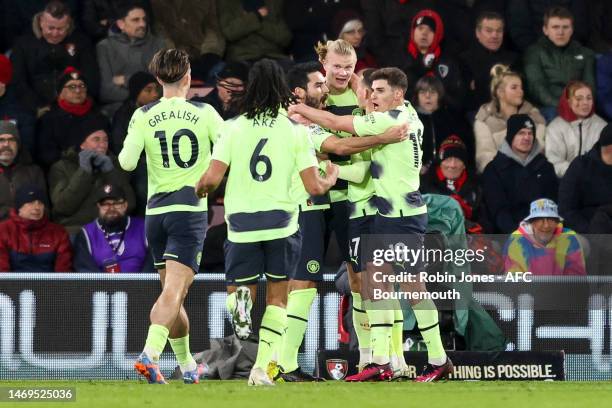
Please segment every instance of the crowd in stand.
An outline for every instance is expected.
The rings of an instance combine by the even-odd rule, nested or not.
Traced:
[[[601,0],[158,0],[139,1],[124,0],[8,1],[0,10],[0,234],[0,271],[72,271],[131,272],[152,270],[142,224],[147,194],[146,164],[143,157],[134,173],[123,172],[117,161],[133,111],[162,97],[158,82],[146,69],[154,53],[165,47],[177,47],[189,52],[195,86],[212,88],[211,93],[194,99],[211,104],[225,120],[237,114],[234,97],[244,91],[250,66],[261,58],[273,58],[286,70],[297,62],[316,61],[315,43],[342,37],[357,50],[356,74],[365,68],[400,67],[410,79],[406,98],[414,105],[424,126],[421,192],[450,195],[462,206],[467,233],[519,234],[542,229],[556,233],[612,234],[612,128],[608,125],[612,112],[612,2]],[[507,250],[518,251],[516,243],[509,243]],[[538,243],[544,247],[559,240]],[[541,219],[550,221],[541,228]]]

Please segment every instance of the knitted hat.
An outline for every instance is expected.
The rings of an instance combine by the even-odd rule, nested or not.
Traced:
[[[354,22],[363,21],[360,15],[355,11],[351,9],[342,9],[336,13],[332,21],[331,27],[332,33],[334,39],[339,38],[344,32],[349,31],[351,26]]]
[[[80,127],[80,139],[78,140],[77,147],[78,147],[85,141],[88,136],[97,131],[102,130],[106,131],[108,134],[108,121],[103,115],[99,114],[94,114],[85,116],[79,125]]]
[[[135,72],[130,78],[128,82],[129,96],[130,100],[134,100],[135,101],[140,93],[145,87],[151,83],[157,84],[156,78],[151,74],[147,72]]]
[[[513,114],[507,121],[507,127],[506,140],[510,146],[511,145],[516,134],[521,130],[525,128],[531,129],[535,135],[535,124],[533,120],[529,116],[525,114]]]
[[[87,85],[87,82],[80,71],[73,67],[69,65],[63,72],[59,77],[57,81],[56,88],[57,93],[59,94],[67,83],[72,80],[79,80],[83,82]]]
[[[422,16],[418,17],[415,23],[414,28],[418,27],[420,25],[427,25],[435,34],[436,30],[436,22],[432,17],[428,16]]]
[[[612,126],[609,124],[604,127],[600,133],[600,135],[599,142],[600,146],[605,146],[612,145]]]
[[[6,85],[10,83],[12,78],[13,70],[12,63],[4,54],[0,54],[0,82]]]
[[[232,61],[227,63],[223,69],[216,75],[218,80],[229,78],[236,78],[242,80],[245,84],[248,80],[249,68],[245,63],[237,61]]]
[[[20,137],[18,129],[16,125],[13,121],[9,120],[0,120],[0,135],[5,134],[9,134],[13,136],[17,139],[18,143],[20,141]]]
[[[15,194],[15,199],[14,201],[16,210],[19,210],[24,204],[32,202],[37,200],[46,203],[46,198],[44,193],[38,186],[34,185],[23,185],[18,188]]]
[[[464,164],[467,164],[467,151],[466,147],[464,143],[459,137],[455,135],[451,135],[442,142],[439,149],[439,158],[440,162],[441,162],[448,158],[454,157],[458,158],[463,161]]]

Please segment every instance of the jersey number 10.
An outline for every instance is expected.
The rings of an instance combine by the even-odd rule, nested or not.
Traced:
[[[199,154],[199,144],[196,136],[190,129],[179,129],[173,136],[171,141],[172,145],[172,156],[177,166],[184,168],[192,167],[197,161]],[[154,137],[159,139],[161,152],[163,163],[163,167],[168,168],[170,167],[168,151],[168,146],[165,131],[156,131]],[[184,136],[188,138],[191,144],[191,155],[187,161],[183,161],[180,155],[179,148],[180,139]]]

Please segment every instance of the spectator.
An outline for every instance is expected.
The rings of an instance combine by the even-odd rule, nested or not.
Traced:
[[[612,27],[609,23],[612,19],[612,3],[608,0],[590,0],[590,4],[589,35],[589,47],[597,53],[607,53],[612,51]]]
[[[216,0],[152,0],[151,3],[156,22],[156,31],[171,43],[173,47],[189,52],[192,77],[202,80],[206,79],[209,72],[221,59],[225,51],[225,39],[221,31],[218,18]]]
[[[44,192],[34,185],[24,185],[17,190],[15,198],[15,209],[11,210],[10,219],[0,222],[0,272],[67,272],[72,271],[72,252],[69,237],[64,228],[49,221],[45,211],[45,204],[46,200]]]
[[[37,144],[38,152],[37,157],[40,164],[47,168],[60,159],[62,152],[71,146],[78,145],[83,138],[83,124],[94,120],[106,121],[105,117],[95,108],[92,98],[87,94],[90,88],[88,78],[84,77],[81,72],[72,67],[68,67],[56,81],[58,97],[50,111],[43,115],[40,121]]]
[[[111,150],[115,155],[119,154],[123,147],[123,143],[127,134],[129,123],[134,112],[139,108],[159,100],[161,95],[161,91],[158,83],[154,76],[146,72],[138,72],[131,76],[128,86],[129,90],[129,96],[116,113],[113,119],[111,138]],[[134,190],[136,198],[136,213],[143,216],[146,205],[148,188],[146,162],[143,154],[140,159],[135,170],[129,174],[131,184]]]
[[[570,81],[560,98],[558,110],[559,116],[550,123],[546,131],[545,154],[548,160],[552,163],[559,178],[563,176],[573,159],[591,150],[599,138],[601,131],[607,124],[602,118],[595,114],[595,110],[592,91],[589,85],[580,81]]]
[[[249,66],[242,62],[235,61],[233,62],[228,62],[217,76],[215,89],[204,97],[197,97],[193,98],[194,101],[208,103],[215,109],[224,120],[230,119],[239,113],[236,104],[236,97],[243,94],[248,78]]]
[[[44,113],[50,109],[52,103],[57,97],[57,79],[67,66],[77,67],[88,79],[91,90],[98,90],[98,69],[92,47],[88,38],[74,30],[74,26],[70,11],[65,4],[57,0],[51,0],[46,6],[44,10],[34,16],[32,32],[19,38],[13,48],[12,59],[15,76],[15,88],[25,106],[40,117]]]
[[[370,68],[377,68],[378,66],[374,56],[366,50],[364,43],[365,29],[361,17],[354,10],[342,10],[334,17],[333,24],[334,33],[338,33],[335,38],[346,40],[355,49],[357,57],[357,61],[354,72],[358,75],[363,69]]]
[[[14,207],[14,199],[15,191],[24,185],[34,185],[46,195],[46,181],[41,169],[31,162],[30,154],[24,152],[19,132],[15,124],[10,121],[2,120],[0,123],[0,221],[8,217],[10,208]]]
[[[83,139],[75,146],[64,151],[62,158],[50,168],[49,184],[54,220],[65,226],[70,233],[75,233],[85,224],[96,218],[97,191],[105,184],[112,182],[121,186],[125,191],[130,212],[134,207],[135,200],[133,191],[129,183],[129,175],[120,168],[116,156],[108,151],[108,139],[105,122],[93,118],[83,123]]]
[[[467,148],[467,152],[465,164],[473,168],[474,158],[474,150],[473,135],[464,118],[447,107],[445,103],[445,91],[442,83],[437,77],[425,76],[418,80],[415,87],[414,105],[420,119],[424,126],[422,146],[423,153],[422,158],[423,165],[421,173],[425,173],[436,157],[442,142],[451,135],[458,136],[463,142]]]
[[[583,251],[576,233],[568,228],[564,228],[562,223],[563,219],[559,216],[556,204],[550,199],[539,199],[531,203],[529,216],[524,219],[517,230],[513,232],[504,247],[504,263],[506,272],[530,272],[535,275],[586,275],[585,261]]]
[[[519,222],[527,216],[531,202],[538,198],[548,198],[556,200],[558,183],[553,167],[540,152],[539,144],[534,135],[535,123],[527,114],[515,114],[508,119],[506,137],[494,159],[486,167],[483,174],[483,191],[484,199],[490,221],[496,233],[510,233],[514,231]]]
[[[588,8],[587,1],[581,0],[510,0],[508,4],[507,14],[509,23],[509,31],[511,39],[520,52],[524,52],[528,47],[536,42],[541,35],[542,24],[546,19],[546,13],[554,6],[561,6],[570,11],[572,15],[576,17],[576,38],[583,42],[587,40],[588,32]]]
[[[253,62],[263,58],[270,58],[279,60],[286,67],[288,57],[284,49],[289,45],[291,38],[291,33],[283,19],[284,0],[217,0],[217,8],[222,32],[226,39],[226,59],[230,61],[248,61]]]
[[[559,192],[559,205],[561,215],[565,218],[567,226],[579,233],[590,233],[589,225],[594,215],[598,210],[603,209],[612,205],[612,125],[608,124],[601,132],[599,142],[586,154],[575,158],[572,162],[561,180]]]
[[[476,165],[478,173],[482,173],[489,162],[494,158],[506,135],[506,127],[508,119],[515,114],[527,114],[536,123],[536,137],[539,146],[543,148],[545,135],[545,119],[535,107],[524,99],[523,82],[519,74],[510,70],[507,66],[499,64],[493,67],[491,71],[491,81],[490,88],[491,102],[482,106],[476,115],[474,126],[474,130],[476,150]]]
[[[97,192],[97,219],[87,224],[80,230],[75,239],[74,250],[74,264],[76,272],[107,272],[111,273],[128,272],[154,271],[152,261],[147,266],[147,261],[150,257],[146,240],[144,220],[139,217],[132,217],[127,215],[128,204],[126,195],[121,186],[110,183],[101,186]]]
[[[296,63],[314,61],[319,58],[313,48],[313,44],[320,42],[324,43],[328,40],[335,39],[339,33],[332,28],[332,21],[337,14],[346,10],[350,10],[354,12],[359,12],[360,8],[360,0],[290,0],[290,6],[284,6],[284,18],[292,34],[292,40],[289,47],[289,52]]]
[[[35,137],[34,131],[35,127],[35,117],[23,107],[17,99],[17,95],[13,85],[11,85],[11,80],[13,76],[13,69],[11,61],[4,55],[0,53],[0,119],[4,120],[9,119],[16,122],[20,135],[20,139],[23,149],[31,155],[34,153]]]
[[[466,219],[466,227],[469,229],[477,222],[479,207],[482,195],[476,176],[467,168],[468,158],[468,152],[466,146],[460,138],[452,134],[442,142],[435,162],[431,170],[423,176],[420,190],[422,193],[437,194],[449,196],[456,200],[461,206],[463,214]]]
[[[443,53],[440,44],[444,37],[444,26],[440,17],[436,12],[426,9],[418,12],[412,22],[410,40],[407,46],[407,52],[404,52],[405,58],[402,68],[408,77],[409,89],[409,95],[414,91],[414,85],[418,79],[424,76],[434,76],[440,79],[443,83],[448,104],[459,112],[463,109],[462,102],[465,91],[459,66],[454,59]]]
[[[128,83],[131,76],[136,72],[145,71],[154,54],[164,46],[163,40],[150,33],[147,21],[147,17],[144,7],[138,3],[130,3],[118,9],[116,24],[119,32],[110,32],[108,38],[99,42],[96,48],[101,80],[100,99],[102,103],[107,104],[104,110],[111,116],[128,96]]]
[[[598,103],[601,109],[601,112],[608,121],[612,120],[612,50],[600,56],[597,61],[597,91]]]
[[[81,21],[83,29],[89,36],[94,44],[107,37],[120,13],[119,9],[131,0],[83,0],[83,9],[81,15]],[[149,0],[139,0],[149,17],[151,14],[151,9]]]
[[[525,71],[529,93],[532,99],[540,108],[548,123],[556,116],[556,106],[567,83],[571,80],[582,80],[594,88],[595,84],[595,60],[594,53],[589,49],[583,46],[577,41],[572,39],[574,23],[574,17],[567,9],[560,7],[554,7],[545,12],[543,30],[545,36],[541,38],[526,51],[524,58]]]
[[[477,41],[472,44],[469,49],[460,55],[464,78],[468,91],[465,108],[469,112],[475,112],[490,99],[490,75],[492,67],[497,64],[512,66],[517,62],[518,57],[516,53],[507,50],[503,47],[505,22],[503,16],[494,12],[484,12],[477,17],[475,33]]]

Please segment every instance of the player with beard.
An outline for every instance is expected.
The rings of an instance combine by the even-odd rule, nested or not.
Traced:
[[[371,103],[373,111],[364,116],[340,116],[314,109],[303,104],[291,106],[290,113],[297,113],[325,127],[363,136],[379,133],[394,125],[408,124],[410,137],[403,142],[378,147],[372,150],[372,163],[370,168],[376,195],[377,210],[374,222],[374,234],[400,234],[412,246],[421,246],[427,223],[427,208],[418,190],[422,151],[421,144],[423,126],[411,105],[403,100],[407,85],[406,75],[398,68],[384,68],[376,71],[371,75],[372,85]],[[402,291],[421,293],[417,298],[427,300],[410,300],[420,330],[428,350],[428,364],[415,381],[422,382],[437,381],[447,377],[452,372],[453,366],[443,347],[439,331],[437,307],[426,295],[427,290],[424,282],[402,283]],[[357,381],[386,380],[393,376],[389,359],[394,311],[381,306],[381,301],[375,301],[370,290],[367,294],[371,306],[366,310],[370,324],[373,355],[372,362],[350,380]]]

